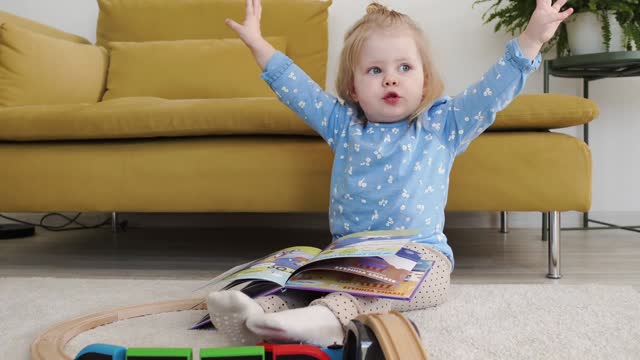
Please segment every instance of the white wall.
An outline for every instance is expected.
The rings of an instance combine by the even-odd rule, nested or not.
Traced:
[[[613,221],[625,218],[640,223],[640,191],[636,185],[640,183],[640,140],[640,105],[640,77],[623,79],[607,79],[593,82],[590,87],[590,97],[600,105],[601,115],[590,126],[590,140],[593,156],[593,212]],[[472,7],[472,1],[399,0],[380,1],[396,10],[410,14],[423,28],[430,39],[436,63],[445,81],[447,94],[455,94],[479,78],[488,67],[502,54],[505,44],[511,37],[506,34],[494,34],[492,25],[483,25],[481,19],[485,6]],[[95,42],[95,30],[98,11],[96,2],[91,0],[0,0],[0,9],[33,19],[85,37]],[[363,14],[368,0],[334,0],[330,9],[329,32],[330,44],[327,82],[328,90],[332,91],[343,34],[350,25]],[[551,91],[571,95],[581,95],[582,85],[580,80],[551,78]],[[542,93],[542,70],[531,76],[525,88],[526,93]],[[514,225],[535,225],[539,222],[536,214],[516,214]],[[464,223],[493,224],[497,221],[496,215],[478,214],[475,221],[464,215]],[[583,130],[579,127],[560,131],[575,136],[581,136]],[[450,224],[460,222],[454,217],[448,219]],[[577,218],[573,213],[568,218]]]
[[[6,11],[21,16],[55,27],[62,30],[82,36],[95,43],[95,37],[98,13],[97,1],[93,0],[16,0],[0,0],[0,10]]]

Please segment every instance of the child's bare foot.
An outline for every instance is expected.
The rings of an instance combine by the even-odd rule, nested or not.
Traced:
[[[246,321],[247,327],[254,333],[266,339],[272,340],[299,341],[319,346],[327,346],[335,344],[342,344],[344,335],[343,329],[339,321],[333,313],[327,308],[323,306],[316,305],[303,308],[293,309],[275,313],[252,314]]]
[[[207,300],[208,309],[212,322],[220,332],[235,344],[248,345],[254,345],[262,340],[250,331],[245,324],[248,317],[264,314],[264,311],[261,306],[245,294],[239,291],[230,290],[228,291],[219,291],[210,293]]]

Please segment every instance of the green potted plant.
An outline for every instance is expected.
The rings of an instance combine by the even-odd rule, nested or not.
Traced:
[[[640,1],[636,0],[633,4],[631,11],[626,12],[618,14],[616,16],[619,23],[625,25],[622,25],[624,43],[623,44],[626,50],[633,50],[632,43],[635,44],[635,49],[640,51]]]
[[[590,15],[600,22],[601,42],[605,51],[609,51],[612,44],[612,20],[617,21],[620,27],[621,38],[615,41],[621,44],[614,44],[614,48],[618,45],[622,48],[628,50],[633,50],[634,45],[637,50],[640,45],[640,0],[571,0],[564,6],[574,8],[574,13],[571,17],[579,18],[581,14]],[[524,30],[536,6],[536,0],[474,0],[473,5],[485,3],[492,4],[483,14],[482,19],[485,24],[495,22],[494,31],[504,30],[515,36]],[[563,23],[555,35],[543,48],[543,52],[548,52],[555,44],[558,56],[571,55],[567,23]],[[585,32],[578,30],[577,35]]]

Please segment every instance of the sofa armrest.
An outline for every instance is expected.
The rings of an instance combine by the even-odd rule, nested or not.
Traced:
[[[599,109],[595,102],[581,97],[555,94],[524,94],[519,96],[508,106],[503,110],[497,113],[496,121],[489,129],[489,131],[501,130],[516,130],[555,129],[581,125],[589,122],[599,115]]]

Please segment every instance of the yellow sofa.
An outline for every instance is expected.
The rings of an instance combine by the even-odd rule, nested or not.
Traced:
[[[244,2],[219,0],[98,0],[100,9],[96,46],[87,40],[5,12],[0,13],[0,163],[5,164],[0,181],[0,212],[88,211],[93,212],[327,212],[332,153],[324,141],[282,104],[259,78],[259,71],[249,52],[223,23],[225,17],[240,19],[244,14]],[[591,201],[591,154],[585,143],[573,137],[548,131],[589,122],[599,113],[595,103],[581,98],[557,95],[522,95],[497,116],[496,123],[457,159],[452,173],[447,211],[534,211],[552,213],[549,275],[559,277],[559,211],[588,211]],[[327,14],[331,0],[264,0],[263,35],[305,69],[315,81],[324,85],[327,55]]]

